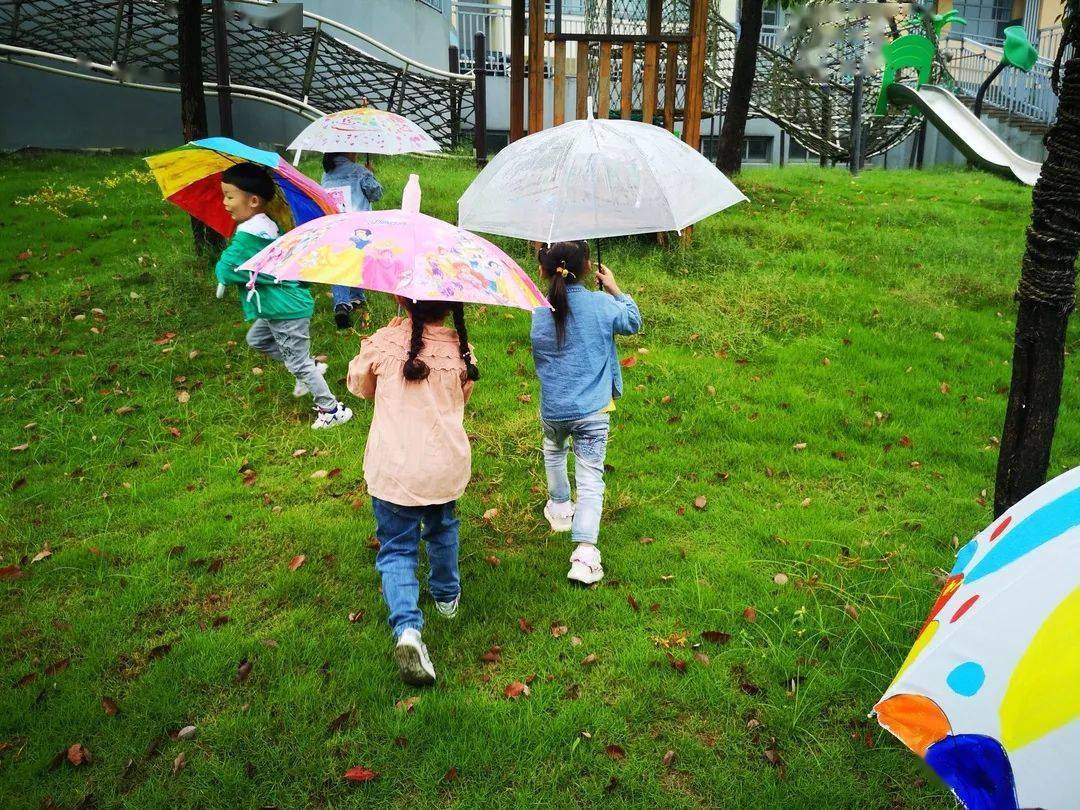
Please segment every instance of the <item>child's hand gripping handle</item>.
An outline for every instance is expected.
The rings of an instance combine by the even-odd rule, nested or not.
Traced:
[[[614,296],[620,295],[621,291],[616,282],[614,276],[609,268],[605,265],[599,263],[599,268],[596,273],[596,278],[599,285],[601,287],[610,294]]]

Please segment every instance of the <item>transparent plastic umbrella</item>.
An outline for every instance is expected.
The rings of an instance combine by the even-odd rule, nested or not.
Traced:
[[[458,225],[470,230],[549,243],[561,241],[680,230],[745,199],[741,191],[700,153],[659,126],[628,120],[596,120],[590,112],[588,117],[530,135],[504,148],[475,179],[458,202]]]

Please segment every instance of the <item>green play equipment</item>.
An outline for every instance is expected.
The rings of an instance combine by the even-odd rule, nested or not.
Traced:
[[[942,31],[945,26],[951,23],[965,25],[967,21],[961,17],[959,12],[953,9],[941,14],[934,14],[931,18],[934,30],[935,37],[940,37]]]
[[[887,95],[889,86],[895,82],[897,72],[902,69],[913,68],[918,72],[918,86],[928,83],[931,77],[931,70],[936,48],[933,42],[926,36],[919,34],[909,34],[900,37],[882,47],[882,54],[885,62],[875,114],[880,116],[885,114],[889,103]]]
[[[1001,72],[1007,67],[1014,67],[1026,73],[1030,71],[1038,60],[1038,52],[1035,46],[1028,41],[1026,33],[1022,26],[1011,26],[1004,29],[1004,41],[1002,47],[1002,58],[1000,62],[981,85],[976,95],[973,107],[973,112],[976,117],[981,117],[982,105],[984,96],[989,87]]]

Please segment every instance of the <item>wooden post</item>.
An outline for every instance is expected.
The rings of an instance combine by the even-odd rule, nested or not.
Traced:
[[[658,93],[658,78],[659,44],[651,42],[645,45],[643,73],[642,120],[647,123],[652,123],[656,112]],[[651,36],[658,36],[661,32],[661,22],[662,0],[649,0],[647,12],[647,34]]]
[[[674,43],[669,43],[666,47],[664,106],[664,128],[670,132],[674,132],[674,118],[676,98],[676,84],[678,64],[678,45]]]
[[[487,164],[486,143],[486,41],[484,31],[479,30],[474,33],[474,145],[477,168],[482,168]]]
[[[510,142],[515,141],[523,137],[525,129],[525,51],[525,0],[511,0],[511,35],[510,98]]]
[[[602,42],[599,48],[598,93],[596,117],[600,119],[608,119],[610,110],[610,80],[611,58],[611,44],[607,42]]]
[[[588,62],[588,56],[589,46],[587,42],[582,41],[577,43],[577,55],[575,95],[575,117],[580,120],[587,118],[588,79],[589,75]]]
[[[555,41],[554,50],[554,77],[553,100],[553,125],[557,126],[565,122],[566,92],[566,41]]]
[[[632,115],[632,99],[634,52],[634,44],[625,42],[622,47],[622,58],[620,104],[621,119],[630,119]]]
[[[528,91],[528,130],[530,134],[542,131],[544,124],[544,38],[545,4],[544,0],[529,0],[528,39],[529,44]]]
[[[221,135],[232,138],[233,134],[233,126],[230,84],[230,74],[224,0],[212,0],[212,11],[214,34],[214,49],[218,90],[217,94],[219,117],[219,127]]]
[[[691,0],[690,23],[690,50],[687,68],[686,95],[684,106],[683,140],[696,150],[700,148],[700,131],[703,102],[705,56],[707,30],[708,0]]]

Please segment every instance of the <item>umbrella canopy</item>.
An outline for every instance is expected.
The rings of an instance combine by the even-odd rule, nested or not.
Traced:
[[[629,120],[599,120],[589,117],[535,133],[504,148],[481,172],[459,200],[459,226],[477,231],[546,242],[679,230],[747,198],[704,156],[660,127]]]
[[[1073,469],[1030,494],[959,550],[954,567],[900,671],[874,710],[880,723],[934,769],[968,808],[1075,807],[1080,791],[1080,770],[1075,766],[1080,737],[1080,468]]]
[[[509,256],[487,240],[445,222],[414,211],[386,210],[339,214],[310,222],[284,235],[241,266],[238,271],[271,276],[280,280],[294,280],[360,287],[417,300],[441,300],[515,307],[528,310],[549,304],[525,272]]]
[[[323,152],[398,154],[417,152],[437,152],[442,148],[419,126],[405,117],[386,111],[367,106],[337,112],[326,115],[309,124],[294,140],[289,146],[289,150],[309,150]]]
[[[279,193],[268,203],[267,212],[285,232],[310,220],[339,211],[334,199],[316,183],[291,166],[274,152],[253,148],[229,138],[215,137],[195,141],[175,149],[145,158],[165,198],[226,237],[231,237],[237,225],[224,208],[220,184],[222,172],[233,165],[248,162],[264,166],[268,169]]]

